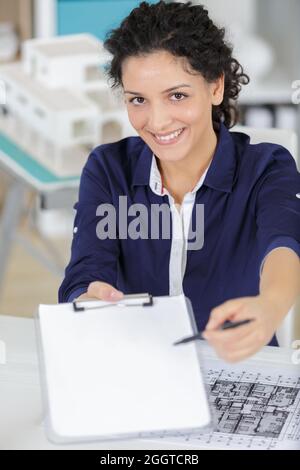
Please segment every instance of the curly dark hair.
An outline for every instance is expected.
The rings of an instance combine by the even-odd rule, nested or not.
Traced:
[[[242,85],[249,83],[249,77],[244,73],[243,68],[237,60],[232,57],[233,46],[224,40],[225,29],[217,27],[209,17],[208,12],[203,5],[194,5],[190,0],[186,3],[167,3],[162,0],[154,4],[143,1],[122,21],[119,27],[108,32],[104,42],[104,47],[112,56],[112,61],[104,68],[108,78],[112,83],[111,88],[114,89],[122,86],[122,63],[126,58],[134,56],[142,56],[160,50],[168,51],[174,56],[185,58],[192,70],[185,70],[191,73],[200,73],[210,83],[218,79],[224,73],[225,79],[223,100],[221,104],[212,108],[212,123],[218,123],[222,121],[227,128],[231,128],[238,121],[238,111],[236,101]]]

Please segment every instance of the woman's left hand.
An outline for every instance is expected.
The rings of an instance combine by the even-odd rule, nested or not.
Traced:
[[[284,313],[278,309],[278,306],[268,298],[258,295],[259,296],[235,298],[227,301],[213,309],[205,330],[203,336],[216,351],[219,357],[229,362],[236,362],[246,358],[256,353],[264,346],[269,343],[274,334],[284,317]],[[255,320],[245,325],[242,325],[236,328],[224,330],[219,329],[226,320],[237,322],[246,319],[250,319]]]

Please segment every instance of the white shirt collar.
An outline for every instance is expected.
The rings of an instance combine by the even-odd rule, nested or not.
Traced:
[[[154,154],[152,154],[152,161],[150,173],[149,184],[152,191],[156,194],[160,196],[166,195],[170,195],[166,188],[163,187],[161,175],[157,165],[156,158]],[[193,189],[190,193],[193,194],[201,187],[203,183],[212,160],[211,160],[208,166],[205,171],[202,175]]]

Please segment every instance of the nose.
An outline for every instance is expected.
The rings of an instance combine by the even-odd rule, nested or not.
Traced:
[[[147,126],[150,131],[154,133],[162,133],[169,130],[171,127],[172,123],[172,119],[170,115],[169,116],[169,111],[162,105],[156,105],[151,107],[151,109],[149,113]]]

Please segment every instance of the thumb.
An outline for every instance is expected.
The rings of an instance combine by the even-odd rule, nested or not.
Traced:
[[[105,301],[117,301],[122,299],[124,294],[120,291],[115,288],[111,285],[107,283],[98,281],[97,281],[90,283],[88,290],[88,295]]]
[[[238,298],[240,299],[235,299],[229,300],[220,305],[216,307],[211,311],[209,320],[206,326],[206,330],[212,330],[217,328],[221,326],[226,320],[231,320],[238,313],[240,313],[244,305],[243,298]]]

